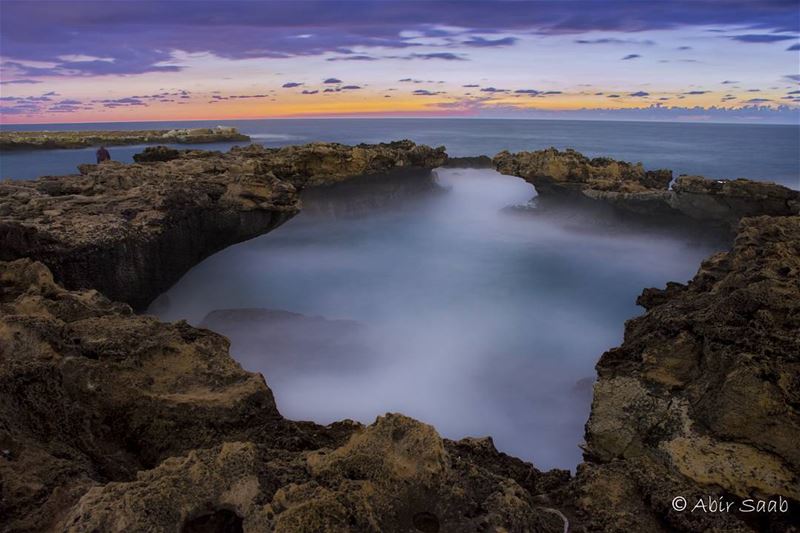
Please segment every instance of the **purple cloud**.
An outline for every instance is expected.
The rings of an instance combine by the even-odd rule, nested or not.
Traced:
[[[323,81],[324,84],[339,84],[343,81],[337,78],[328,78]]]
[[[649,93],[644,91],[637,91],[639,92],[634,92],[629,94],[629,96],[634,97],[648,97],[649,95]]]
[[[481,92],[496,93],[502,93],[509,92],[509,90],[507,89],[500,89],[493,87],[488,87],[480,89]]]
[[[15,79],[17,80],[12,80],[0,81],[0,85],[25,84],[38,84],[43,83],[42,81],[29,79]]]
[[[304,85],[302,82],[287,82],[282,85],[282,88],[295,88]]]
[[[700,95],[709,93],[711,91],[701,90],[695,90],[691,91],[685,92],[682,94],[689,95]]]
[[[514,44],[520,39],[513,37],[508,37],[496,39],[487,39],[475,36],[467,40],[460,43],[464,45],[474,47],[488,47],[509,46]]]
[[[762,34],[746,34],[742,35],[729,36],[730,39],[746,43],[771,43],[789,40],[796,39],[796,36],[788,35]]]
[[[791,45],[788,49],[787,47],[786,51],[800,51],[800,43],[795,43],[797,44]]]
[[[327,61],[376,61],[380,58],[366,55],[347,55],[345,56],[341,56],[329,58],[328,57]]]
[[[465,61],[466,59],[462,56],[458,54],[447,52],[434,52],[432,53],[413,53],[407,56],[397,57],[400,59],[406,59],[413,60],[411,59],[434,60],[459,61]]]
[[[722,0],[705,2],[682,0],[660,3],[655,10],[650,3],[608,0],[599,5],[589,0],[527,4],[513,1],[434,2],[374,2],[359,0],[288,2],[199,2],[114,2],[109,9],[98,9],[96,2],[71,0],[11,1],[3,1],[3,16],[0,20],[0,47],[15,69],[13,75],[20,77],[123,75],[151,72],[170,73],[185,68],[174,63],[173,52],[210,53],[226,59],[285,58],[333,53],[338,55],[327,59],[334,61],[374,61],[378,59],[367,54],[353,54],[354,49],[368,47],[403,49],[419,46],[413,35],[448,37],[452,33],[439,27],[469,28],[474,35],[461,42],[462,47],[510,46],[513,37],[490,39],[477,35],[504,32],[531,32],[541,35],[577,34],[595,31],[636,32],[692,26],[735,25],[752,28],[753,35],[783,37],[773,32],[800,32],[795,1]],[[305,38],[296,38],[299,28],[314,28]],[[31,66],[33,61],[53,63],[52,67]],[[745,35],[732,37],[752,43],[752,38]]]
[[[636,59],[641,57],[641,55],[637,54],[629,54],[620,59],[625,60],[629,60]]]
[[[604,44],[625,45],[636,44],[648,46],[657,44],[651,40],[619,39],[621,38],[599,38],[597,39],[580,39],[573,41],[578,44]]]

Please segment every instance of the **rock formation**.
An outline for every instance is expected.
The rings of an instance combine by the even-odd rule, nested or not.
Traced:
[[[44,262],[64,285],[70,288],[95,288],[112,299],[128,303],[140,310],[202,259],[227,246],[270,231],[299,211],[298,187],[342,182],[355,176],[387,171],[399,167],[436,167],[446,160],[446,152],[404,141],[394,143],[351,147],[337,144],[318,144],[270,150],[257,145],[225,152],[182,151],[176,159],[130,165],[112,162],[80,166],[81,175],[44,177],[37,180],[0,182],[0,261],[28,257]]]
[[[646,289],[638,301],[648,312],[626,323],[624,344],[605,353],[597,364],[598,375],[591,415],[586,427],[585,463],[578,468],[576,501],[592,525],[604,531],[748,531],[753,530],[786,531],[800,520],[800,403],[800,217],[760,217],[743,219],[732,250],[708,258],[688,286],[670,282],[665,290]],[[684,496],[691,507],[703,497],[736,502],[734,510],[743,499],[787,499],[790,512],[769,514],[678,512],[672,509],[672,498]]]
[[[786,216],[800,213],[800,192],[776,184],[743,179],[731,180],[714,180],[696,176],[679,176],[669,189],[673,173],[669,170],[646,171],[641,163],[633,164],[608,158],[589,158],[573,150],[560,151],[554,148],[544,150],[512,154],[506,151],[497,154],[492,161],[499,172],[520,177],[534,185],[542,201],[582,201],[589,204],[608,207],[620,213],[647,221],[690,225],[696,232],[698,221],[706,229],[732,235],[739,220],[744,217],[758,215]]]
[[[135,316],[126,304],[113,303],[95,291],[69,291],[57,285],[45,265],[24,259],[0,264],[0,426],[1,531],[246,531],[250,532],[345,531],[563,531],[562,516],[538,503],[533,496],[564,484],[569,474],[559,471],[543,474],[527,464],[497,452],[490,440],[444,441],[432,427],[400,415],[386,415],[367,428],[347,420],[326,427],[283,420],[261,375],[244,372],[227,354],[228,340],[217,334],[179,322],[168,325],[148,316]]]
[[[79,175],[0,184],[0,512],[2,532],[35,531],[249,531],[422,531],[564,531],[568,520],[572,531],[796,531],[800,515],[800,224],[797,193],[771,184],[682,177],[668,190],[668,172],[553,150],[496,157],[497,168],[532,181],[543,197],[579,198],[578,207],[597,202],[652,216],[653,210],[731,227],[742,215],[733,248],[704,262],[692,282],[645,290],[638,301],[648,312],[626,323],[624,343],[601,356],[586,437],[584,461],[573,479],[564,471],[539,472],[532,465],[498,452],[489,439],[445,440],[431,427],[401,415],[385,415],[366,427],[348,420],[325,426],[283,419],[262,376],[244,371],[228,354],[229,340],[208,330],[134,314],[126,303],[114,303],[106,294],[141,307],[205,255],[234,242],[269,230],[299,210],[299,188],[317,190],[355,176],[402,168],[439,166],[446,158],[444,152],[406,142],[353,147],[325,143],[278,149],[255,147],[219,152],[148,150],[138,164],[85,165]],[[690,507],[704,498],[734,502],[732,513],[675,511],[672,500],[680,495]],[[736,511],[744,500],[788,501],[788,512],[750,514]],[[208,320],[224,323],[230,316],[218,313]]]
[[[110,146],[163,143],[192,144],[223,142],[249,142],[251,137],[239,133],[237,128],[218,126],[214,128],[198,128],[163,130],[86,131],[8,131],[0,132],[0,151],[72,148],[82,148],[105,145]]]

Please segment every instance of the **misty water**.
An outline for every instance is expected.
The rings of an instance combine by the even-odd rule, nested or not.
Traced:
[[[540,468],[573,468],[579,462],[583,428],[589,412],[594,365],[604,350],[621,343],[624,321],[643,312],[633,303],[643,288],[689,279],[713,248],[676,238],[609,229],[585,220],[508,212],[504,207],[528,202],[536,191],[524,181],[481,169],[439,169],[433,174],[441,190],[420,187],[392,194],[371,183],[338,195],[335,200],[305,198],[306,210],[273,232],[229,248],[198,264],[150,308],[162,318],[202,324],[230,336],[232,353],[247,370],[263,373],[285,417],[327,423],[349,417],[367,423],[387,411],[401,412],[434,425],[447,438],[491,435],[499,449],[534,462]],[[282,310],[313,318],[253,309]]]

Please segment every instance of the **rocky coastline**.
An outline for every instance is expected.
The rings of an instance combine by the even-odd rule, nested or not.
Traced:
[[[275,149],[252,146],[221,153],[150,148],[133,164],[84,165],[79,175],[0,183],[0,515],[7,517],[0,531],[554,531],[792,531],[800,521],[800,408],[800,205],[797,191],[747,180],[725,181],[688,177],[672,182],[671,171],[646,171],[639,165],[551,150],[496,155],[495,167],[533,183],[542,198],[570,202],[577,208],[598,203],[643,216],[686,218],[736,233],[731,250],[706,259],[691,282],[644,290],[638,301],[647,311],[626,324],[624,343],[600,357],[591,414],[586,426],[584,461],[573,478],[565,471],[546,472],[497,451],[490,439],[443,440],[431,426],[391,413],[366,426],[347,420],[326,426],[283,419],[263,376],[246,372],[228,355],[229,340],[208,330],[134,314],[197,262],[214,251],[272,229],[302,209],[301,189],[314,190],[397,169],[441,167],[448,159],[445,151],[403,141],[378,145],[316,144]],[[674,497],[727,499],[735,505],[731,513],[681,513],[673,508]],[[744,501],[770,501],[787,500],[790,512],[738,513]]]
[[[740,218],[759,215],[786,216],[800,214],[800,192],[780,185],[743,179],[725,180],[708,179],[701,176],[679,176],[673,181],[672,170],[645,170],[641,163],[634,164],[607,158],[589,158],[574,150],[561,151],[551,148],[534,152],[500,153],[493,158],[495,168],[501,173],[516,176],[526,180],[536,188],[540,203],[567,204],[583,203],[588,207],[609,209],[630,220],[680,226],[719,232],[733,238]]]
[[[88,131],[0,131],[0,152],[5,151],[56,149],[73,149],[104,145],[111,146],[170,143],[175,144],[197,144],[221,142],[250,142],[250,137],[240,133],[236,128],[230,127],[219,126],[212,128],[193,128],[150,130]]]
[[[296,214],[300,208],[299,190],[346,181],[354,177],[412,168],[430,169],[441,165],[447,159],[444,150],[415,145],[410,140],[387,144],[350,146],[322,143],[271,150],[255,145],[226,152],[188,151],[179,152],[161,147],[145,150],[138,164],[107,163],[80,166],[80,174],[0,183],[0,261],[27,257],[44,263],[68,289],[94,288],[115,301],[124,301],[140,311],[202,259],[223,248],[270,231]]]

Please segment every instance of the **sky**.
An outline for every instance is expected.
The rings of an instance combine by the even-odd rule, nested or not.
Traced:
[[[461,117],[556,118],[800,123],[800,0],[752,0],[630,1],[608,0],[540,1],[287,1],[275,2],[117,1],[97,2],[0,0],[0,119],[4,124],[300,117]]]

